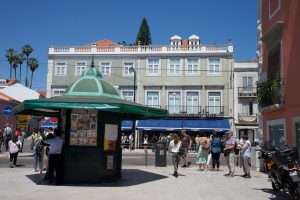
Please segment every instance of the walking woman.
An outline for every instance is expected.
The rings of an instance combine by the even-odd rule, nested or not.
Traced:
[[[197,170],[201,171],[205,170],[205,167],[207,162],[208,154],[208,150],[209,142],[207,138],[208,137],[202,137],[198,138],[197,142],[198,142],[197,144],[199,145],[197,154],[198,152],[196,163],[197,164],[199,165],[199,169]]]
[[[18,140],[18,136],[15,135],[12,140],[11,139],[8,143],[9,147],[10,159],[10,167],[13,168],[16,166],[17,159],[19,150],[21,149],[22,143]]]
[[[214,132],[212,136],[210,150],[211,148],[212,160],[212,169],[214,172],[215,168],[216,165],[217,167],[217,169],[216,170],[219,171],[220,162],[219,161],[221,150],[221,139],[219,135],[215,132]]]
[[[169,151],[171,152],[173,165],[174,167],[174,173],[172,175],[176,177],[177,179],[178,175],[178,166],[180,162],[180,159],[179,150],[182,145],[181,141],[178,139],[178,135],[177,133],[173,133],[172,136],[173,140],[170,142],[169,147]]]

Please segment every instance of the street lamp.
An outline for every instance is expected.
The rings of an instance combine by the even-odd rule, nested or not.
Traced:
[[[134,73],[134,102],[136,102],[136,72],[133,66],[132,65],[129,69],[130,74],[131,73]]]
[[[136,72],[133,66],[132,65],[129,69],[130,74],[131,73],[134,73],[134,104],[136,101]],[[137,120],[133,119],[132,124],[132,130],[134,138],[134,145],[136,149],[137,147],[137,134],[135,130],[136,124],[135,125],[136,121]]]

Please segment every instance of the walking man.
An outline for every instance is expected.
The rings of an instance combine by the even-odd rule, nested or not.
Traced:
[[[226,161],[229,171],[229,173],[225,175],[229,176],[234,177],[235,163],[234,164],[235,154],[234,150],[235,148],[236,139],[233,135],[233,133],[232,131],[228,131],[226,134],[226,138],[224,152],[224,156],[226,157]]]
[[[49,172],[48,177],[48,184],[54,184],[59,185],[62,183],[63,177],[63,163],[62,150],[64,142],[62,138],[60,137],[61,135],[60,131],[57,130],[59,129],[55,129],[54,132],[54,136],[42,141],[42,145],[49,146],[49,155],[48,168]],[[54,180],[54,171],[55,173],[55,183]]]
[[[5,151],[8,151],[9,147],[8,142],[9,144],[9,142],[12,138],[12,130],[9,126],[9,123],[7,123],[5,128],[4,129],[3,138],[4,136]]]
[[[182,156],[184,163],[181,167],[189,167],[191,163],[191,161],[189,157],[188,156],[188,152],[191,147],[192,143],[191,137],[188,135],[187,134],[185,129],[183,129],[181,133],[182,135],[182,145],[185,151],[183,156]]]

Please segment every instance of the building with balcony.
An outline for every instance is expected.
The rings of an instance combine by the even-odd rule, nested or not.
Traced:
[[[234,121],[236,133],[239,139],[244,135],[248,135],[250,141],[253,145],[255,140],[262,139],[261,130],[259,130],[258,122],[259,116],[257,97],[257,90],[256,83],[258,79],[258,66],[256,60],[251,61],[235,61],[234,64]]]
[[[95,64],[95,67],[99,68],[105,80],[110,83],[118,89],[122,97],[130,101],[134,101],[134,94],[136,94],[136,102],[153,107],[168,109],[170,116],[168,120],[187,119],[201,120],[208,119],[223,120],[227,121],[228,127],[233,123],[233,47],[232,43],[212,45],[201,44],[199,36],[193,35],[185,40],[178,36],[171,37],[169,45],[133,46],[123,46],[106,40],[93,43],[89,45],[81,46],[50,46],[48,55],[47,97],[61,95],[69,85],[77,80],[81,75],[86,66],[89,66],[93,56]],[[209,130],[213,130],[201,126],[192,128],[194,131]],[[136,78],[136,87],[134,88],[134,78]],[[139,131],[143,129],[137,124]]]
[[[270,0],[261,1],[261,29],[262,35],[261,39],[262,43],[262,71],[258,88],[258,95],[259,105],[263,114],[263,128],[264,140],[266,144],[274,146],[281,146],[286,144],[289,146],[297,146],[300,151],[300,100],[299,89],[300,81],[299,77],[300,71],[299,65],[300,61],[299,52],[300,40],[299,36],[300,30],[298,23],[300,19],[300,2],[298,1]]]

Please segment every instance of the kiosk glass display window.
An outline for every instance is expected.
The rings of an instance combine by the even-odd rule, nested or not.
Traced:
[[[70,145],[75,146],[97,146],[97,113],[92,111],[86,110],[79,110],[73,109],[71,115],[71,119],[70,140]]]

